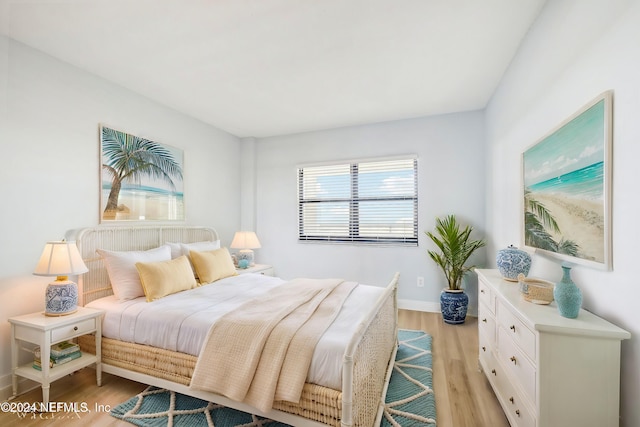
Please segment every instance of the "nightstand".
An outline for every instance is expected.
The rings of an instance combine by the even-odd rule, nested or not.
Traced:
[[[11,324],[11,352],[12,374],[13,397],[18,395],[18,376],[30,379],[42,385],[43,404],[47,405],[49,401],[49,390],[51,382],[87,366],[95,363],[97,384],[101,386],[101,318],[104,313],[103,311],[89,308],[79,307],[77,311],[70,315],[54,317],[45,316],[43,312],[39,312],[10,318],[8,320]],[[41,363],[41,371],[33,368],[33,359],[26,364],[18,366],[18,356],[20,348],[20,341],[30,342],[39,345],[41,353],[41,361],[50,361],[50,345],[91,333],[95,333],[96,347],[96,354],[82,353],[81,357],[51,368],[48,363]]]
[[[254,264],[256,265],[243,269],[237,268],[236,271],[239,274],[252,273],[256,273],[268,276],[274,276],[274,271],[273,266],[269,265],[259,264]]]

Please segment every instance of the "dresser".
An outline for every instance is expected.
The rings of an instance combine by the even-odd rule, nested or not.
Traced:
[[[631,338],[628,332],[582,309],[576,319],[568,319],[559,315],[555,302],[549,305],[538,305],[525,301],[519,291],[519,284],[502,279],[498,270],[476,270],[479,279],[478,290],[479,366],[487,377],[512,427],[552,427],[556,426],[605,427],[617,427],[619,423],[620,355],[621,340]]]

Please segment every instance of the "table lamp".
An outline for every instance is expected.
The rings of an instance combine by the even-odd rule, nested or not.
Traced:
[[[51,241],[46,244],[39,261],[33,274],[39,276],[57,276],[56,280],[48,285],[46,289],[45,300],[45,315],[50,316],[61,316],[71,314],[77,311],[78,291],[76,283],[68,280],[68,275],[75,275],[87,272],[88,270],[84,263],[76,245],[74,241]]]
[[[238,263],[240,266],[242,260],[247,260],[249,266],[254,266],[254,253],[252,249],[256,249],[261,247],[260,243],[255,232],[249,231],[237,231],[230,246],[232,249],[240,249],[237,255]]]

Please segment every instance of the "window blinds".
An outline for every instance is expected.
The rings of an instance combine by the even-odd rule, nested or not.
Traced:
[[[405,158],[401,159],[353,162],[329,165],[298,167],[299,229],[299,241],[351,242],[381,244],[398,244],[417,245],[417,158]]]

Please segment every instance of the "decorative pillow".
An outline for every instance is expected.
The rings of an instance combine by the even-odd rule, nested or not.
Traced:
[[[165,261],[171,259],[171,252],[169,246],[163,244],[163,246],[145,251],[114,251],[99,249],[97,251],[104,261],[115,296],[122,301],[136,298],[145,295],[142,286],[138,272],[135,266],[136,262],[148,262]]]
[[[204,284],[210,283],[223,278],[233,276],[237,274],[236,270],[229,252],[227,248],[222,248],[212,251],[200,252],[193,250],[190,251],[190,257],[198,277],[199,283]]]
[[[181,254],[187,256],[190,264],[193,270],[196,280],[200,280],[193,264],[190,255],[190,250],[201,251],[206,251],[215,250],[220,248],[220,240],[214,241],[207,241],[191,243],[180,243],[181,250]]]
[[[196,287],[197,283],[187,257],[183,255],[175,259],[166,261],[154,262],[139,262],[135,264],[148,302],[156,300],[168,295]]]

